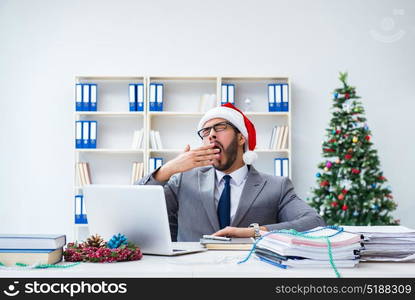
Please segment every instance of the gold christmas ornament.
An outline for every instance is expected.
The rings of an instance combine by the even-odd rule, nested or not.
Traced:
[[[357,137],[353,137],[353,140],[351,140],[355,143],[359,142],[358,141],[358,138]]]

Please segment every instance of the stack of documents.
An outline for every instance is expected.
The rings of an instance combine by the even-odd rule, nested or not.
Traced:
[[[361,235],[347,232],[342,232],[335,234],[339,231],[329,228],[318,227],[301,235],[292,235],[288,233],[269,233],[263,232],[263,238],[257,242],[255,253],[259,259],[284,268],[288,266],[293,267],[309,267],[313,268],[326,267],[332,267],[330,257],[328,244],[326,236],[330,242],[330,250],[333,261],[337,268],[348,268],[355,267],[359,262],[359,252],[362,247]]]
[[[364,261],[397,261],[395,262],[411,261],[415,260],[415,230],[402,226],[395,226],[344,226],[344,229],[349,232],[357,233],[363,235],[364,241],[364,248],[361,252],[361,260]]]

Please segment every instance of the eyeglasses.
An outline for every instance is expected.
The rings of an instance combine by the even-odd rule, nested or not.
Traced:
[[[212,127],[216,133],[217,132],[218,132],[226,130],[228,127],[229,126],[230,126],[235,129],[237,129],[231,123],[227,122],[221,122],[209,127],[203,128],[197,132],[197,133],[201,139],[202,139],[210,134]]]

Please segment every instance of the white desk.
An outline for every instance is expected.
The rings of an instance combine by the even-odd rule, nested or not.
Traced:
[[[19,271],[11,270],[0,270],[0,277],[52,277],[56,278],[79,277],[148,277],[152,278],[159,277],[205,277],[243,277],[276,278],[280,277],[291,278],[299,277],[318,278],[336,277],[332,269],[315,269],[301,268],[282,269],[260,261],[253,256],[245,263],[239,264],[236,263],[246,257],[249,251],[214,251],[210,251],[173,257],[145,255],[140,261],[111,263],[85,263],[66,269],[40,269]],[[380,277],[390,278],[395,277],[406,277],[415,278],[415,263],[387,263],[361,262],[356,268],[346,269],[339,269],[341,276],[345,278],[350,277],[367,277],[371,278]],[[186,248],[193,247],[199,247],[199,243],[186,243]]]

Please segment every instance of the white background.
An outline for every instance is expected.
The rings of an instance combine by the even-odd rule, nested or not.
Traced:
[[[293,179],[298,195],[305,200],[311,188],[316,185],[317,164],[321,162],[321,145],[330,119],[331,91],[339,86],[338,71],[348,71],[351,83],[362,98],[375,146],[378,151],[383,170],[399,206],[394,215],[406,226],[415,227],[414,181],[415,153],[414,131],[415,41],[415,1],[262,1],[160,1],[45,1],[0,0],[0,152],[0,232],[64,232],[72,239],[74,162],[73,141],[74,75],[95,75],[230,76],[234,75],[259,76],[288,76],[292,79],[293,123]]]

